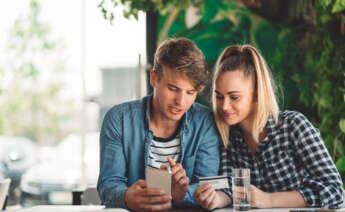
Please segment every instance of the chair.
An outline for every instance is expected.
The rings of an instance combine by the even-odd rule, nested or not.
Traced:
[[[101,205],[101,201],[98,195],[97,189],[94,187],[90,187],[85,190],[76,190],[72,192],[73,200],[72,205]]]
[[[7,201],[8,197],[8,193],[11,181],[12,180],[8,178],[6,179],[0,180],[0,209],[5,210],[6,208]]]

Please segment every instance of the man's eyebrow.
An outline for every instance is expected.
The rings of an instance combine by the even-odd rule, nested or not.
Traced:
[[[168,83],[168,86],[176,88],[178,88],[178,87],[172,84]]]
[[[173,88],[181,89],[175,85],[168,83],[167,85],[170,87],[175,87]],[[195,89],[187,90],[190,91],[197,92],[198,90],[194,88]]]

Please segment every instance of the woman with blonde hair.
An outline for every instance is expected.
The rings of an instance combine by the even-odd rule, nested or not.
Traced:
[[[251,173],[250,201],[251,207],[263,208],[286,207],[311,207],[334,208],[340,207],[343,202],[343,185],[339,174],[326,148],[318,130],[308,120],[305,116],[298,112],[292,111],[280,111],[276,100],[274,83],[267,65],[259,51],[250,45],[234,45],[225,49],[218,59],[213,84],[213,104],[216,123],[224,145],[222,149],[220,174],[228,175],[230,189],[215,190],[209,185],[202,185],[194,192],[194,198],[199,205],[209,210],[227,206],[232,204],[231,176],[234,168],[249,168]]]

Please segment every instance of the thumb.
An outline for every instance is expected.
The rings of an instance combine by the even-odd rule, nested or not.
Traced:
[[[146,182],[147,181],[140,179],[135,183],[136,185],[137,186],[141,188],[146,188],[147,186]]]
[[[161,165],[160,170],[168,170],[168,167],[165,165]]]

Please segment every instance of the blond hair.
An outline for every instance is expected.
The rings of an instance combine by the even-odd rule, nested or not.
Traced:
[[[256,108],[254,108],[255,113],[253,122],[252,135],[255,141],[259,143],[259,135],[265,127],[269,116],[272,115],[277,124],[278,120],[279,108],[275,94],[276,88],[269,69],[264,59],[258,50],[254,47],[250,45],[233,45],[226,48],[219,57],[217,62],[213,80],[212,99],[213,106],[216,123],[224,145],[226,148],[230,143],[229,136],[230,130],[230,126],[224,122],[217,109],[216,104],[215,84],[220,73],[232,71],[242,71],[246,77],[251,76],[253,77],[255,93],[255,98],[257,101]]]

